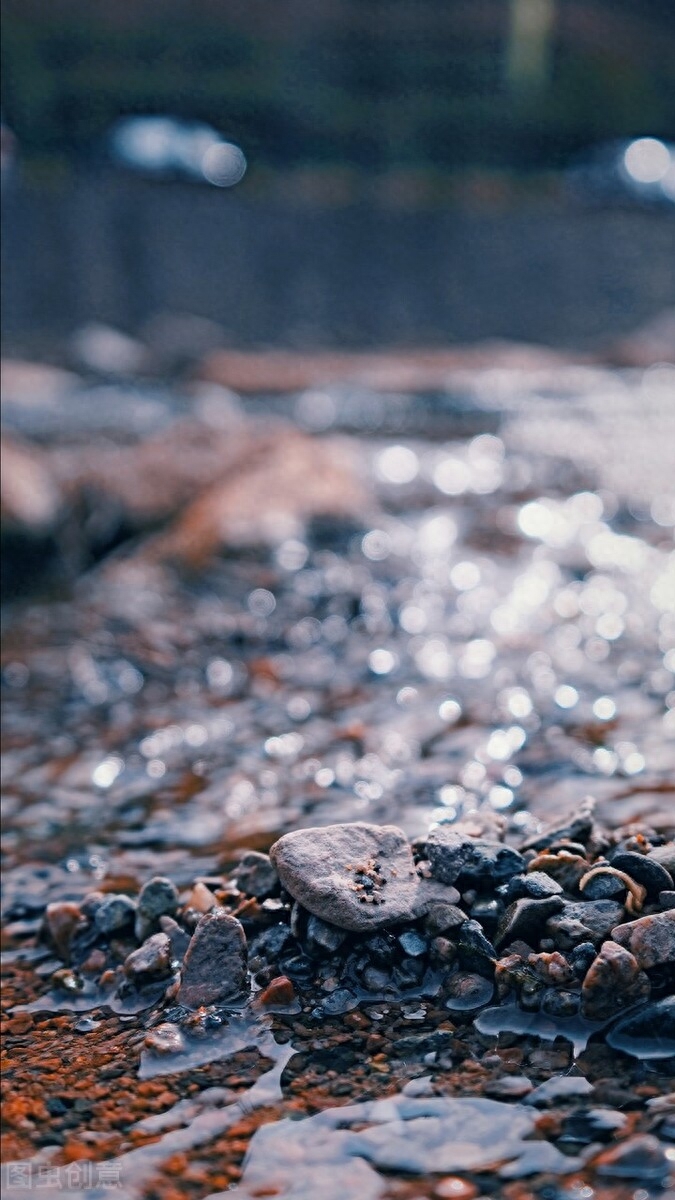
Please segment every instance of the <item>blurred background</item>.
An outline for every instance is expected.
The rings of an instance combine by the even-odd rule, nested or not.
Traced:
[[[137,334],[158,314],[178,313],[216,322],[221,340],[232,345],[345,346],[446,343],[502,338],[593,348],[653,317],[675,303],[675,8],[670,0],[218,0],[5,0],[2,37],[3,325],[8,345],[38,349],[94,320]]]

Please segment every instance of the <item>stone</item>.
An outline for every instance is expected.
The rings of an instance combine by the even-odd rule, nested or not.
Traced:
[[[287,1007],[293,1004],[296,998],[293,982],[285,976],[280,976],[271,980],[267,986],[256,998],[256,1004],[261,1007],[274,1009]]]
[[[551,1016],[560,1017],[569,1017],[574,1015],[579,1011],[580,1001],[578,994],[564,989],[550,987],[545,990],[541,999],[541,1011]]]
[[[611,856],[611,865],[627,874],[633,879],[645,887],[649,896],[656,896],[660,891],[673,888],[673,877],[662,863],[645,855],[629,851],[621,851]]]
[[[544,899],[557,895],[562,895],[564,889],[557,881],[542,871],[535,870],[529,873],[514,875],[504,887],[503,898],[508,905],[516,900],[527,897],[535,899]]]
[[[596,956],[596,946],[591,942],[580,942],[570,952],[567,957],[576,978],[582,980],[585,976],[591,964]]]
[[[662,865],[668,872],[675,882],[675,840],[671,840],[663,845],[653,848],[646,856],[649,861]]]
[[[675,964],[675,910],[670,910],[665,912],[645,916],[631,922],[618,925],[612,929],[612,939],[620,945],[628,948],[635,958],[641,968],[647,969],[662,964]]]
[[[536,1107],[541,1107],[589,1096],[593,1090],[593,1086],[583,1075],[564,1075],[553,1077],[538,1085],[528,1096],[525,1103]]]
[[[334,954],[344,942],[347,935],[346,931],[326,922],[311,913],[307,921],[305,936],[307,949],[310,954],[321,956]]]
[[[52,944],[63,961],[68,963],[70,959],[70,953],[71,943],[82,918],[82,910],[77,903],[69,901],[56,901],[47,905],[43,921],[43,929],[48,939]]]
[[[421,878],[416,870],[410,845],[404,833],[398,827],[355,823],[297,830],[283,836],[271,847],[270,854],[284,888],[308,911],[339,928],[355,932],[365,932],[387,924],[414,920],[425,915],[432,901],[445,898],[446,889],[437,883]]]
[[[554,940],[560,949],[566,950],[581,942],[590,941],[595,945],[599,945],[623,916],[624,912],[623,906],[611,900],[597,900],[599,901],[575,902],[564,901],[561,911],[548,919],[545,930]]]
[[[172,881],[164,877],[154,877],[145,883],[139,894],[137,902],[136,935],[139,939],[144,938],[156,925],[160,916],[165,915],[174,916],[177,910],[179,899],[178,892]]]
[[[171,945],[171,949],[173,958],[179,961],[183,960],[190,941],[190,935],[171,917],[164,915],[159,918],[160,930],[168,935]]]
[[[483,1088],[485,1094],[496,1099],[521,1099],[533,1091],[533,1084],[526,1076],[518,1075],[505,1075],[500,1078],[488,1081]]]
[[[467,919],[466,913],[454,901],[451,903],[435,902],[430,906],[424,922],[424,926],[428,933],[434,936],[446,933],[457,928]],[[456,893],[456,900],[459,900],[459,893]],[[448,888],[449,892],[455,890]]]
[[[607,1035],[607,1041],[613,1048],[632,1055],[641,1060],[667,1058],[675,1055],[675,996],[670,996],[645,1005],[636,1012],[631,1013],[614,1025]]]
[[[237,886],[245,895],[263,899],[267,898],[279,891],[279,877],[275,868],[268,855],[254,851],[248,851],[242,857],[235,871],[235,878]]]
[[[144,1043],[146,1048],[157,1055],[166,1055],[179,1054],[185,1050],[185,1040],[179,1027],[171,1022],[165,1022],[155,1027],[147,1033]]]
[[[494,992],[493,982],[480,975],[466,972],[459,972],[450,978],[446,984],[444,1005],[451,1013],[472,1013],[491,1002]]]
[[[124,963],[124,971],[129,979],[140,985],[151,980],[170,976],[172,959],[170,940],[165,933],[158,933],[148,938],[138,949],[129,954]]]
[[[123,894],[110,894],[105,896],[97,908],[94,915],[94,923],[98,930],[105,934],[116,933],[128,926],[133,925],[136,913],[136,905],[131,898]]]
[[[245,935],[241,923],[222,908],[216,908],[201,917],[191,938],[182,967],[180,985],[177,996],[178,1003],[193,1008],[227,1001],[241,995],[245,988],[247,976],[247,948]]]
[[[399,936],[398,941],[405,954],[411,957],[416,958],[424,955],[428,949],[428,943],[416,930],[411,930],[405,932]]]
[[[634,1179],[642,1184],[665,1182],[670,1172],[670,1164],[664,1148],[655,1136],[648,1134],[637,1134],[602,1152],[592,1163],[594,1169],[599,1176],[607,1178],[624,1179]]]
[[[604,942],[597,956],[589,968],[582,985],[581,1015],[590,1020],[606,1020],[620,1012],[626,1007],[648,999],[651,989],[649,980],[631,953],[616,942],[609,940]]]
[[[495,949],[485,936],[481,927],[476,921],[468,920],[460,927],[457,942],[459,961],[465,968],[492,980],[494,976],[496,957]]]
[[[521,850],[531,849],[541,851],[562,840],[581,842],[585,847],[593,832],[593,821],[594,801],[588,797],[580,806],[576,813],[561,823],[554,823],[544,828],[541,833],[534,837],[526,840],[521,846]]]
[[[493,938],[497,930],[500,918],[504,911],[504,907],[500,900],[489,898],[480,898],[471,906],[470,915],[471,919],[477,920],[489,938]]]
[[[675,890],[664,890],[659,893],[658,899],[659,907],[664,911],[671,909],[675,909]]]
[[[626,884],[615,875],[601,873],[590,878],[583,888],[583,895],[586,900],[593,900],[610,899],[620,902],[626,897]]]
[[[536,945],[539,939],[540,932],[548,919],[563,908],[564,903],[560,896],[554,895],[544,899],[524,897],[513,902],[505,912],[499,924],[494,946],[498,949],[520,939],[531,945]]]
[[[433,877],[446,884],[458,883],[460,889],[482,885],[496,885],[523,871],[525,864],[523,857],[516,851],[504,844],[471,837],[447,825],[438,825],[430,832],[426,847],[426,851]]]

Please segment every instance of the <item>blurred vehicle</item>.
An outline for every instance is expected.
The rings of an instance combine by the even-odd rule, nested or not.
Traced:
[[[665,206],[675,205],[675,144],[651,137],[640,138],[604,143],[587,152],[570,165],[565,174],[568,191],[573,198],[588,204],[603,204]]]
[[[164,179],[182,179],[224,187],[231,187],[242,179],[247,167],[246,158],[240,147],[222,137],[216,130],[204,123],[171,116],[131,116],[121,118],[110,128],[105,140],[106,156],[118,165],[150,177]]]

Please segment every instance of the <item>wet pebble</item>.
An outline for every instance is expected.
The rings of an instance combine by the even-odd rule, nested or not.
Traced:
[[[462,972],[451,977],[445,985],[445,994],[444,1007],[454,1013],[468,1013],[477,1011],[491,1001],[494,993],[494,986],[491,981],[480,975]]]
[[[599,945],[624,915],[623,906],[611,900],[579,902],[564,901],[560,912],[549,918],[546,924],[546,930],[560,949],[567,950],[581,942],[589,941]]]
[[[410,930],[400,935],[398,941],[405,954],[413,958],[421,957],[427,952],[428,946],[427,942],[423,936],[414,930]]]
[[[133,925],[136,914],[136,905],[131,898],[123,894],[111,894],[105,896],[96,909],[94,916],[94,923],[99,931],[105,934],[116,933],[125,928]]]
[[[521,939],[531,946],[538,944],[540,931],[552,915],[563,909],[564,902],[559,896],[555,895],[544,899],[537,899],[526,897],[514,901],[505,912],[499,924],[495,944],[498,949],[509,944],[517,939]]]
[[[193,1008],[225,1001],[242,994],[246,984],[247,964],[247,952],[246,939],[240,922],[223,909],[215,909],[201,918],[192,937],[185,956],[177,999],[179,1003]]]
[[[605,1178],[638,1180],[642,1183],[659,1183],[665,1181],[669,1174],[671,1164],[666,1156],[665,1149],[652,1134],[637,1134],[603,1152],[593,1161],[592,1166],[598,1175]]]
[[[168,977],[171,973],[171,964],[172,960],[170,940],[165,933],[158,933],[149,937],[139,948],[128,955],[124,963],[124,971],[128,978],[141,986],[146,981],[157,978]]]
[[[235,876],[237,887],[246,895],[262,899],[273,896],[279,887],[279,876],[268,855],[254,851],[248,851],[242,857],[236,869]]]
[[[628,1006],[649,999],[651,988],[649,979],[640,968],[634,956],[627,950],[615,942],[609,940],[604,942],[597,956],[589,968],[582,985],[582,1015],[590,1020],[606,1020]]]
[[[485,936],[481,927],[476,921],[469,920],[460,926],[457,941],[458,954],[460,961],[465,968],[473,971],[489,979],[493,979],[496,959],[495,949]]]
[[[320,957],[334,954],[343,944],[347,935],[346,931],[331,924],[310,913],[307,923],[305,934],[306,947],[309,953]]]
[[[611,856],[610,860],[613,867],[624,872],[646,888],[649,896],[656,896],[660,891],[673,888],[673,880],[671,875],[661,863],[645,855],[634,852],[620,851]]]
[[[45,911],[43,928],[48,939],[64,962],[69,962],[71,944],[75,933],[82,918],[82,910],[78,904],[68,901],[61,901],[48,904]]]
[[[145,1047],[155,1054],[162,1055],[180,1054],[185,1048],[185,1040],[179,1026],[169,1022],[164,1022],[148,1032],[144,1041]]]
[[[292,1005],[296,998],[295,989],[291,980],[284,976],[280,976],[271,980],[267,987],[257,996],[256,1001],[260,1007],[273,1009],[286,1007]]]
[[[456,900],[460,900],[457,892],[455,900],[451,903],[437,902],[430,907],[424,921],[424,928],[433,936],[451,931],[455,929],[467,920],[467,915],[461,908],[457,907]]]
[[[528,897],[539,900],[562,894],[563,889],[557,881],[542,871],[532,871],[531,873],[514,875],[506,885],[502,885],[503,889],[503,898],[508,905],[516,900]]]
[[[178,891],[172,881],[164,877],[158,876],[152,878],[144,884],[139,894],[137,902],[136,933],[137,939],[142,940],[155,926],[159,917],[165,915],[174,916],[177,910],[179,901]]]
[[[660,964],[675,964],[675,911],[671,911],[645,916],[631,922],[616,925],[612,930],[612,939],[630,950],[641,968],[648,969]]]
[[[338,1015],[354,1010],[358,1005],[358,1000],[347,988],[338,988],[322,1001],[321,1008],[322,1012],[326,1015]]]
[[[427,842],[426,851],[433,876],[441,882],[451,885],[457,882],[460,888],[486,884],[497,885],[523,870],[525,864],[522,855],[510,847],[498,842],[492,842],[470,837],[447,826],[440,825],[432,829]]]

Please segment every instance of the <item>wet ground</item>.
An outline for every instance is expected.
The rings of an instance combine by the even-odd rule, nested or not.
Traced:
[[[361,820],[399,825],[414,839],[439,821],[496,819],[520,837],[593,795],[600,822],[611,828],[634,821],[662,836],[675,832],[675,368],[617,372],[589,366],[501,366],[456,370],[444,389],[412,396],[345,385],[236,402],[214,387],[200,392],[202,412],[267,424],[280,416],[316,439],[317,453],[301,459],[310,495],[313,472],[339,451],[349,458],[354,496],[328,514],[297,506],[296,519],[237,538],[187,566],[157,532],[123,541],[69,587],[44,600],[13,600],[5,613],[4,656],[5,1181],[12,1192],[149,1197],[261,1196],[528,1197],[569,1200],[663,1196],[675,1155],[673,1060],[620,1053],[595,1034],[582,1050],[553,1021],[519,1033],[505,1021],[484,1031],[418,995],[398,1002],[364,997],[357,1008],[332,1016],[301,998],[281,1013],[246,1007],[196,1029],[187,1055],[156,1060],[143,1048],[154,1011],[118,1011],[49,987],[59,962],[38,937],[44,905],[99,890],[135,892],[151,874],[167,875],[181,888],[226,875],[242,848],[267,849],[280,833],[302,826]],[[150,397],[121,388],[98,407],[92,437],[142,411],[153,431],[170,428],[195,398],[159,385]],[[99,391],[79,395],[52,437],[75,444]],[[35,413],[18,408],[9,425],[25,438],[35,437]],[[532,1090],[555,1079],[551,1096]]]

